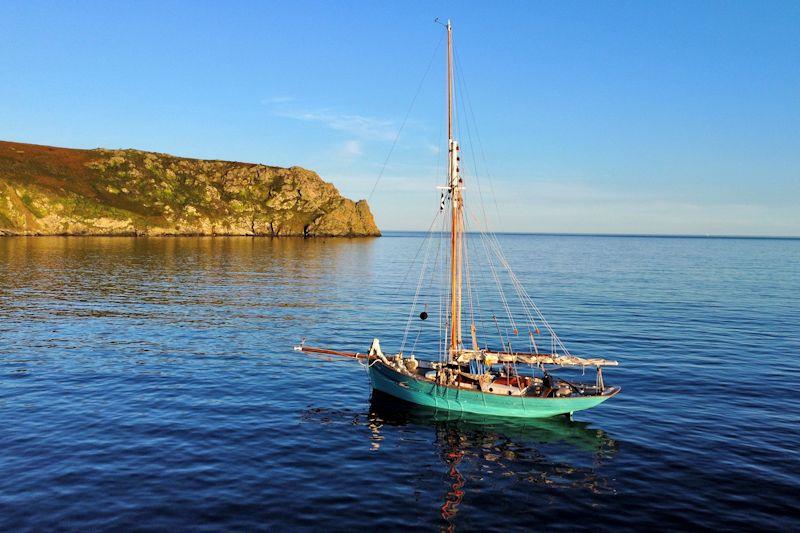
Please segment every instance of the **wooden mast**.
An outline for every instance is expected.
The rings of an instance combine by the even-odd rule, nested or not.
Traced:
[[[449,153],[448,176],[448,186],[450,194],[451,206],[450,300],[450,333],[449,354],[450,360],[455,359],[463,346],[462,339],[461,317],[462,297],[462,261],[463,205],[461,180],[459,174],[459,146],[453,135],[453,65],[452,26],[448,19],[447,28],[447,84],[448,138]]]

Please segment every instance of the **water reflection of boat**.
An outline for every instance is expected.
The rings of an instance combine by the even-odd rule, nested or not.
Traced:
[[[411,426],[432,427],[435,431],[435,446],[445,468],[448,484],[439,512],[447,530],[453,529],[459,508],[469,489],[470,481],[480,482],[485,478],[502,477],[510,482],[584,489],[598,494],[613,491],[610,481],[597,473],[599,467],[616,453],[618,443],[601,429],[593,428],[588,423],[573,421],[566,417],[532,420],[520,420],[504,417],[493,417],[443,410],[435,410],[398,400],[374,390],[370,403],[369,422],[374,446],[379,446],[386,426]]]
[[[367,413],[351,410],[309,409],[302,416],[304,422],[367,426],[371,449],[381,451],[386,440],[393,433],[411,431],[433,434],[433,448],[440,462],[446,485],[438,509],[445,528],[449,530],[460,516],[469,516],[469,507],[476,505],[476,495],[488,492],[523,490],[529,492],[541,491],[543,495],[554,489],[581,490],[596,494],[614,493],[613,480],[603,476],[602,465],[617,453],[617,442],[603,430],[584,422],[573,421],[566,417],[533,420],[488,416],[433,409],[402,401],[374,390]],[[499,512],[520,512],[513,498],[492,500],[492,507]]]
[[[412,424],[427,425],[455,430],[467,437],[501,435],[511,441],[530,444],[542,444],[559,443],[598,455],[598,459],[612,455],[616,449],[616,442],[601,429],[592,428],[589,423],[570,420],[568,417],[555,417],[543,419],[517,419],[506,417],[498,417],[445,410],[438,410],[406,402],[399,401],[378,391],[373,391],[370,406],[370,420],[394,426],[400,426]]]

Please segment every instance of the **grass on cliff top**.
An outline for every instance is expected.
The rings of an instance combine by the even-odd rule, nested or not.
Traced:
[[[108,207],[111,211],[122,210],[149,217],[158,217],[160,212],[135,201],[127,194],[112,194],[109,189],[113,190],[120,176],[116,176],[113,167],[103,171],[90,167],[92,161],[111,159],[112,155],[105,151],[61,148],[0,141],[0,174],[10,182],[25,185],[33,185],[50,191],[69,207],[77,208],[81,211],[90,211],[98,214],[102,207]],[[144,165],[139,160],[144,158],[144,153],[133,151],[125,151],[126,158],[131,157],[135,166]],[[23,198],[23,202],[37,216],[41,216],[32,204],[30,198]],[[76,199],[76,197],[83,198],[85,202]],[[77,203],[82,205],[68,205]]]

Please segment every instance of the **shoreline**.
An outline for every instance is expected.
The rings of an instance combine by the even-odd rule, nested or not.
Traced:
[[[103,237],[120,238],[124,237],[129,238],[174,238],[197,237],[220,238],[240,237],[241,238],[259,238],[280,239],[284,238],[317,239],[321,238],[328,239],[352,239],[379,238],[383,236],[382,234],[374,235],[281,235],[256,234],[252,235],[242,234],[233,234],[217,233],[213,234],[191,233],[158,234],[126,233],[103,234],[87,233],[34,234],[23,234],[25,233],[14,234],[0,233],[0,239],[7,238],[25,238],[29,237],[33,238],[56,237]]]

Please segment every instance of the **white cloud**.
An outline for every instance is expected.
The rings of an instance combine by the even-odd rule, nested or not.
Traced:
[[[262,104],[268,105],[283,104],[291,102],[295,100],[295,97],[291,96],[287,96],[275,96],[266,98],[262,100]]]
[[[363,151],[361,142],[357,140],[347,140],[342,145],[339,150],[339,155],[340,155],[346,158],[354,158],[362,155]]]
[[[334,130],[346,132],[368,140],[376,140],[389,141],[395,139],[396,131],[392,121],[378,119],[356,114],[339,113],[331,110],[308,111],[288,110],[282,110],[275,113],[279,116],[307,122],[316,122]]]
[[[271,112],[277,116],[305,122],[316,123],[333,130],[345,132],[365,140],[393,141],[397,135],[397,128],[394,121],[361,115],[342,112],[330,108],[318,109],[303,109],[296,106],[290,105],[295,99],[291,97],[273,97],[262,101],[262,103],[271,107]]]

